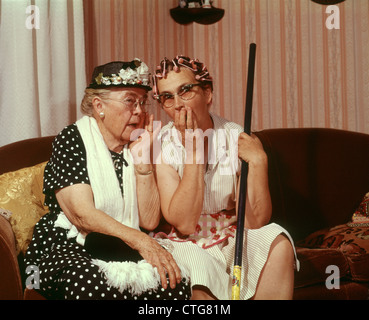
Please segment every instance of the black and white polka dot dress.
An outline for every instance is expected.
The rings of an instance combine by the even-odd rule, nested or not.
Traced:
[[[44,183],[45,203],[49,208],[50,212],[41,218],[35,227],[33,237],[25,256],[25,266],[35,265],[39,268],[40,283],[38,291],[48,299],[118,299],[123,300],[134,299],[138,300],[165,299],[190,299],[190,286],[185,280],[177,285],[175,289],[165,289],[160,286],[157,290],[148,291],[138,296],[133,295],[127,291],[121,292],[116,288],[107,285],[104,274],[100,272],[98,267],[91,262],[92,258],[85,248],[77,243],[74,238],[67,239],[67,230],[58,227],[54,227],[54,223],[61,210],[55,196],[55,190],[75,184],[90,183],[87,171],[85,147],[76,125],[72,124],[66,127],[56,138],[53,144],[53,152],[50,160],[46,166],[44,176]],[[117,175],[123,194],[122,168],[126,163],[121,154],[111,152]]]

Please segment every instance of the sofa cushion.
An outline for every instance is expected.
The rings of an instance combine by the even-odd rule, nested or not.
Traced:
[[[43,181],[43,175],[46,161],[37,165],[6,173],[0,176],[0,207],[11,212],[9,220],[15,235],[17,254],[21,252],[25,253],[31,240],[34,226],[43,215],[48,212],[48,208],[44,206]]]
[[[346,223],[332,228],[327,228],[316,232],[310,235],[301,241],[297,242],[297,246],[312,249],[331,249],[339,251],[345,259],[348,265],[348,274],[346,271],[346,267],[337,266],[340,268],[341,275],[345,275],[355,281],[369,281],[369,268],[367,267],[369,264],[369,227],[349,227]],[[328,262],[332,265],[334,263]]]
[[[310,248],[296,247],[297,256],[300,263],[300,271],[295,273],[295,288],[299,288],[322,283],[324,284],[330,274],[327,270],[327,267],[333,265],[338,267],[340,271],[339,276],[341,278],[346,276],[349,271],[349,266],[347,260],[342,253],[342,252],[336,249],[328,249],[324,248],[322,249]]]
[[[17,262],[15,239],[13,231],[11,226],[7,219],[0,215],[0,284],[0,300],[17,300],[22,299],[23,294],[22,287],[22,283],[19,271],[19,266]]]
[[[352,221],[348,223],[348,226],[354,227],[358,226],[359,227],[369,227],[369,191],[364,197],[362,201],[357,209],[354,213],[352,217]]]

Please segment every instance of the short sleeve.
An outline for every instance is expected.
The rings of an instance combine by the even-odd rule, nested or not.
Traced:
[[[53,143],[52,154],[50,160],[46,166],[44,176],[44,193],[52,192],[59,189],[76,184],[85,183],[89,184],[86,161],[86,153],[84,145],[76,124],[72,124],[63,129],[55,139]]]

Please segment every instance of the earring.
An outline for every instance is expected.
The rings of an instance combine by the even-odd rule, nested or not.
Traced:
[[[105,116],[104,112],[100,112],[99,115],[102,120]]]

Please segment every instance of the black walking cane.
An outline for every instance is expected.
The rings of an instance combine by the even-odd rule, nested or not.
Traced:
[[[247,189],[248,163],[242,160],[239,196],[238,211],[237,226],[235,250],[235,254],[232,285],[232,300],[239,300],[240,298],[241,273],[242,267],[243,241],[246,199]],[[244,132],[250,136],[251,130],[252,102],[253,98],[254,76],[255,62],[256,44],[251,42],[249,50],[249,56],[248,75],[247,84],[246,101],[244,125]]]

